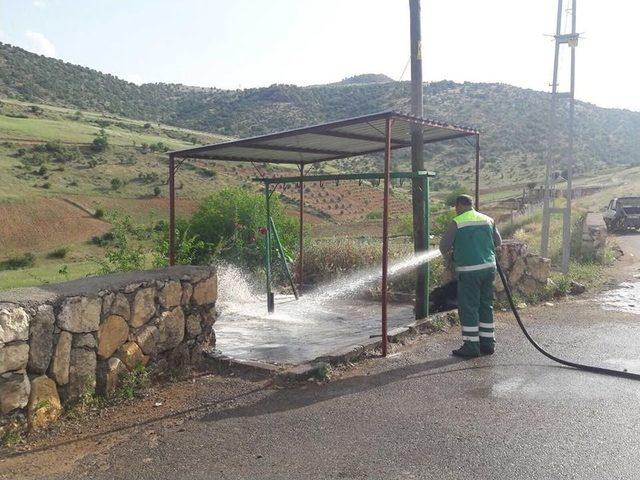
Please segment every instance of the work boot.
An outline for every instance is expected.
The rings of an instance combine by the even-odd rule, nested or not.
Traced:
[[[452,351],[452,355],[465,358],[474,358],[480,356],[480,351],[479,347],[477,343],[469,342],[465,342],[461,348]]]
[[[490,355],[494,354],[495,350],[495,342],[485,342],[487,343],[480,342],[480,353],[484,355]]]

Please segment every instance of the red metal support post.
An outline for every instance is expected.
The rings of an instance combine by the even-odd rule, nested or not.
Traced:
[[[298,277],[298,286],[299,294],[302,294],[303,286],[303,273],[304,251],[304,180],[304,164],[300,164],[300,180],[299,213],[299,248],[298,269],[297,273]]]
[[[169,265],[171,266],[175,265],[176,259],[175,218],[175,161],[173,155],[169,155],[169,160]]]
[[[479,194],[480,176],[480,139],[479,134],[474,135],[476,139],[475,152],[475,207],[478,211],[480,207],[479,200],[480,192]]]
[[[391,158],[391,135],[392,119],[386,119],[386,145],[384,165],[383,209],[382,257],[382,283],[381,287],[382,307],[381,332],[382,336],[382,356],[386,357],[388,349],[387,324],[388,286],[388,259],[389,213],[390,180]]]

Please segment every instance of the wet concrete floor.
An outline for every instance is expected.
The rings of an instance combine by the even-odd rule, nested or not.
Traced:
[[[298,311],[294,299],[285,297],[276,303],[276,312],[272,315],[255,316],[223,313],[216,322],[216,349],[221,353],[232,358],[282,364],[297,364],[350,347],[366,344],[380,338],[381,328],[381,312],[379,303],[360,300],[333,300],[330,305],[315,308],[311,311]],[[407,326],[413,322],[413,304],[392,304],[389,306],[388,327],[390,332],[395,328]],[[266,311],[266,306],[261,304],[260,308]]]

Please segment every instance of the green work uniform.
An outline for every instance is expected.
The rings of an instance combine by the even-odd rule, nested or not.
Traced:
[[[492,348],[495,341],[493,310],[494,287],[496,267],[495,247],[501,243],[501,237],[495,226],[493,219],[472,209],[470,209],[455,217],[449,229],[444,235],[440,245],[442,253],[446,255],[452,251],[453,262],[458,283],[458,309],[462,327],[462,339],[471,349],[476,350],[480,345]]]

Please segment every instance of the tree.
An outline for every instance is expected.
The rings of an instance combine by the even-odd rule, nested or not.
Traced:
[[[265,247],[263,237],[266,225],[264,196],[239,187],[226,187],[203,200],[191,220],[191,233],[209,244],[216,245],[222,258],[231,262],[251,268],[262,266]],[[287,256],[295,250],[298,228],[297,219],[287,216],[277,196],[273,195],[270,204],[272,216]]]

